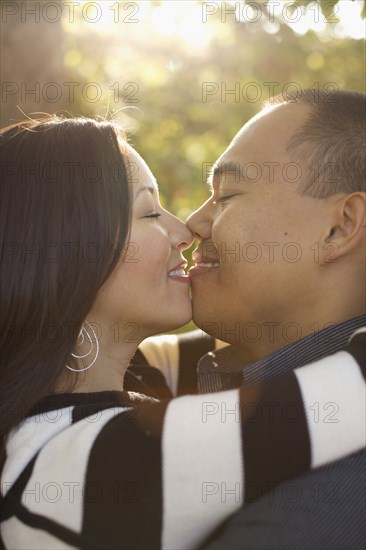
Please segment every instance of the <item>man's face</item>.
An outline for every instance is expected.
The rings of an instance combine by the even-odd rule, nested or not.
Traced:
[[[253,355],[261,356],[298,339],[316,329],[315,323],[321,323],[321,292],[319,253],[323,254],[322,246],[329,216],[328,199],[316,199],[299,195],[297,189],[304,177],[304,164],[295,161],[286,151],[286,146],[293,133],[306,119],[308,112],[306,107],[296,104],[277,106],[256,116],[243,127],[217,162],[211,196],[187,221],[188,228],[202,239],[193,257],[198,266],[191,269],[193,308],[193,320],[203,330],[230,343],[252,347]],[[333,251],[330,244],[329,255]]]

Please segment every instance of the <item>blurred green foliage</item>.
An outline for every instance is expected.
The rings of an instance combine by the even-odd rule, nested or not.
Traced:
[[[286,86],[321,89],[345,88],[365,92],[364,70],[365,66],[364,40],[341,36],[336,16],[337,0],[316,2],[308,0],[297,0],[285,3],[290,14],[303,5],[304,12],[324,23],[322,31],[295,32],[280,13],[274,15],[266,1],[259,3],[264,14],[258,22],[240,20],[228,14],[223,22],[223,3],[209,3],[211,11],[220,4],[219,9],[203,22],[203,2],[199,2],[201,19],[198,23],[193,17],[189,22],[192,26],[191,42],[188,33],[181,33],[160,32],[154,26],[154,10],[159,10],[163,2],[145,2],[145,16],[139,13],[139,22],[134,25],[123,25],[103,33],[78,32],[76,28],[66,27],[64,41],[65,60],[75,59],[67,69],[68,75],[81,81],[96,81],[113,90],[103,104],[80,103],[73,106],[73,114],[112,116],[130,129],[130,140],[147,162],[158,181],[163,205],[183,219],[209,196],[206,180],[208,163],[212,164],[225,149],[235,134],[246,121],[260,110],[264,101],[272,95],[286,90]],[[210,29],[211,37],[208,43],[195,47],[200,27],[203,33]],[[179,9],[183,10],[194,2],[183,2]],[[118,87],[120,92],[117,103],[115,94]],[[166,20],[166,28],[169,32],[170,21]],[[225,87],[228,92],[236,89],[238,93],[225,93]],[[121,10],[128,4],[122,2]]]
[[[162,2],[147,2],[149,9],[147,16],[137,15],[139,23],[111,26],[108,32],[99,33],[69,25],[64,30],[65,71],[69,79],[87,83],[93,81],[100,83],[109,91],[100,103],[74,102],[70,109],[73,114],[112,116],[132,130],[130,140],[150,166],[159,183],[163,204],[183,219],[209,195],[204,183],[207,172],[205,163],[213,163],[224,150],[239,128],[259,110],[272,91],[279,93],[293,82],[300,89],[308,87],[331,90],[335,87],[364,91],[364,72],[365,64],[364,41],[350,38],[339,38],[333,30],[335,23],[327,22],[325,31],[319,34],[311,30],[302,35],[298,34],[278,15],[271,24],[268,17],[262,17],[258,24],[251,21],[238,21],[228,15],[223,23],[221,9],[200,25],[209,27],[212,33],[210,44],[201,50],[187,47],[187,41],[176,35],[159,35],[150,18]],[[337,5],[337,0],[318,3],[327,20],[333,21],[332,6]],[[313,6],[311,14],[315,17],[314,0],[295,0],[294,5]],[[239,89],[239,97],[225,92],[225,85],[227,90]],[[193,2],[171,2],[180,5],[180,10]],[[208,84],[212,93],[205,98],[203,93]],[[267,2],[261,2],[261,7],[266,10]],[[116,103],[117,88],[120,95]],[[122,10],[128,5],[122,2]]]
[[[246,121],[259,111],[270,95],[286,91],[287,87],[326,89],[344,88],[365,92],[365,52],[363,19],[366,14],[366,0],[259,0],[255,2],[231,2],[192,0],[117,2],[103,1],[91,3],[81,0],[75,4],[75,17],[64,15],[60,22],[50,22],[45,15],[36,25],[34,16],[22,17],[20,8],[27,3],[19,2],[17,16],[9,16],[2,30],[3,65],[2,80],[20,84],[26,82],[34,89],[35,83],[57,81],[65,91],[65,83],[76,82],[75,93],[59,104],[53,101],[31,104],[27,95],[24,101],[14,94],[10,96],[2,115],[4,125],[19,115],[18,104],[28,114],[34,111],[65,111],[73,115],[113,117],[129,132],[129,140],[147,162],[159,182],[162,204],[183,220],[210,195],[205,184],[207,169],[225,149],[235,134]],[[90,94],[79,92],[93,82],[103,93],[95,101]],[[102,13],[97,18],[91,4],[97,4]],[[353,34],[353,27],[362,31]]]

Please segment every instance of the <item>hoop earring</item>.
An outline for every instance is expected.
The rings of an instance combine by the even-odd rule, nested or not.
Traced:
[[[90,324],[86,321],[84,321],[78,337],[77,344],[82,345],[85,340],[84,331],[91,345],[89,350],[86,354],[82,355],[77,355],[72,352],[71,354],[74,358],[81,359],[87,357],[92,353],[94,346],[90,335],[87,330],[84,326],[84,323],[90,327],[94,337],[96,344],[96,354],[94,359],[91,364],[86,367],[82,369],[76,369],[71,367],[66,364],[65,366],[70,370],[76,372],[82,372],[88,370],[95,362],[98,356],[99,352],[99,343],[94,330]]]

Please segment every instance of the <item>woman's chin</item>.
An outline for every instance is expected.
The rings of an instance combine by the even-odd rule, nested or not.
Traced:
[[[169,332],[180,328],[184,326],[189,323],[192,319],[192,309],[190,301],[189,304],[184,306],[180,311],[175,310],[170,313],[168,310],[165,315],[161,312],[162,318],[156,319],[156,324],[151,328],[151,332],[146,336],[151,336],[165,332]]]

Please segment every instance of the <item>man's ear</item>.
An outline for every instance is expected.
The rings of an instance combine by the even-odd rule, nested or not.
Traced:
[[[360,192],[355,192],[344,197],[338,201],[334,215],[334,222],[324,239],[323,248],[325,252],[323,259],[323,263],[333,262],[350,253],[363,243],[365,237],[366,221],[366,193]],[[330,254],[330,247],[334,248]],[[328,253],[325,251],[329,245]]]

